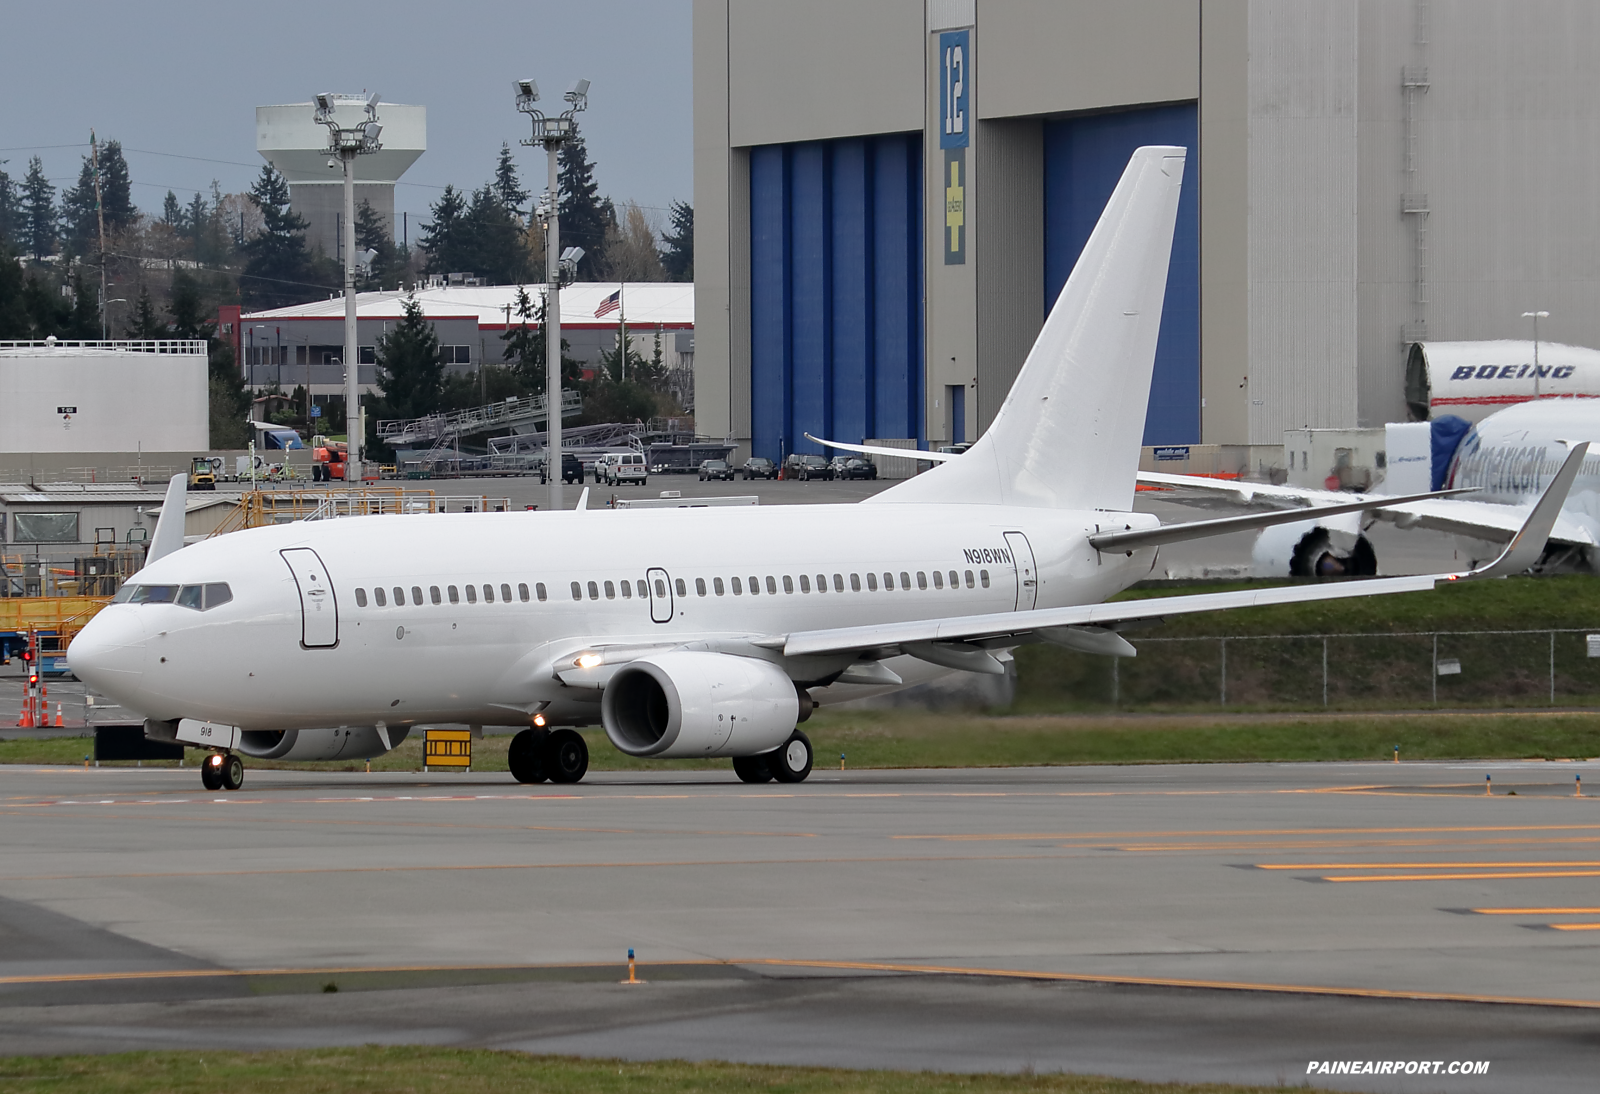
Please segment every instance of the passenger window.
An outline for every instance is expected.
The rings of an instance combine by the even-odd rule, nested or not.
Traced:
[[[638,598],[643,599],[649,597],[648,587],[645,580],[640,579],[636,581],[636,590]]]
[[[373,591],[374,598],[377,606],[382,607],[386,606],[387,602],[385,592],[381,587],[375,587]]]
[[[508,583],[502,583],[500,587],[501,600],[506,603],[510,603],[512,599],[510,587]],[[524,599],[526,599],[525,586],[524,587]]]
[[[354,592],[355,600],[358,607],[366,607],[368,602],[366,592],[364,588],[356,588]]]
[[[414,586],[411,590],[412,603],[419,606],[423,604],[423,595],[420,586]]]
[[[741,579],[736,576],[731,578],[731,588],[733,595],[740,596],[743,592]]]
[[[579,582],[573,581],[571,584],[571,594],[574,601],[582,601],[582,589]]]
[[[518,592],[520,601],[526,603],[530,601],[530,593],[529,586],[525,583],[519,583],[518,588]]]
[[[990,588],[990,576],[988,570],[980,570],[980,580],[983,588]]]
[[[777,587],[774,577],[770,575],[766,577],[766,590],[768,594],[776,595]]]
[[[799,580],[801,593],[808,593],[812,590],[808,575],[801,574]],[[793,591],[788,585],[788,580],[786,577],[786,591]]]
[[[867,586],[869,591],[878,591],[878,583],[876,574],[869,572],[866,576]]]
[[[616,595],[614,582],[608,580],[604,582],[604,589],[605,595],[608,600],[615,599]]]
[[[860,575],[852,572],[850,579],[851,590],[857,592],[861,591],[862,587]]]
[[[477,591],[475,586],[469,584],[465,586],[466,600],[468,604],[473,604],[477,603]]]
[[[495,599],[494,589],[493,585],[487,583],[482,586],[483,594],[484,603],[493,603]]]
[[[944,586],[942,573],[939,571],[934,571],[932,576],[934,588],[937,590],[942,590]]]
[[[758,595],[761,590],[759,578],[755,576],[751,576],[748,583],[750,595]]]
[[[919,571],[917,574],[917,580],[918,588],[925,591],[928,587],[928,582],[926,572]]]
[[[225,583],[214,583],[205,585],[205,598],[204,611],[229,603],[233,599],[230,586]]]
[[[900,577],[900,587],[904,590],[909,591],[911,584],[909,574],[906,572],[901,572]]]
[[[784,590],[786,594],[793,594],[795,590],[793,580],[789,575],[784,575],[783,582]]]
[[[894,581],[894,576],[891,572],[886,572],[882,575],[883,579],[883,586],[886,591],[891,591],[895,588]]]
[[[544,603],[547,599],[547,593],[546,586],[542,583],[536,583],[535,590],[538,601]]]
[[[405,590],[401,587],[394,587],[392,592],[395,606],[404,606],[405,602]]]
[[[819,593],[824,593],[828,591],[828,584],[826,575],[819,573],[816,577],[816,588]]]
[[[430,586],[430,600],[433,605],[440,605],[442,601],[441,592],[439,586]]]
[[[707,595],[707,584],[703,578],[697,578],[695,582],[697,595],[703,597]]]
[[[957,572],[953,570],[948,572],[948,581],[950,589],[955,589],[959,587],[959,576]]]
[[[657,578],[654,582],[656,594],[657,597],[665,600],[668,594],[666,584],[663,579]]]
[[[723,579],[720,577],[713,578],[713,587],[715,595],[719,597],[725,595],[725,588]]]
[[[596,582],[591,580],[587,584],[588,595],[590,600],[599,600],[599,590]]]
[[[204,587],[200,585],[190,585],[182,587],[176,601],[177,605],[198,611],[202,609]]]
[[[685,579],[679,578],[675,580],[676,594],[681,597],[688,595],[687,594]]]
[[[460,600],[458,587],[450,584],[447,588],[448,601],[452,604],[458,604]]]
[[[970,589],[974,587],[974,574],[970,569],[965,572],[965,581],[966,587]]]
[[[620,590],[621,594],[624,599],[631,599],[632,595],[632,585],[630,581],[625,580],[620,583]]]
[[[833,575],[833,587],[836,592],[844,592],[844,580],[842,574],[837,573]]]

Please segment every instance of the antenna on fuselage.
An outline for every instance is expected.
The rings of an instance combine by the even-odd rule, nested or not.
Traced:
[[[147,565],[184,547],[186,515],[186,494],[187,474],[173,475],[169,483],[165,498],[146,557]]]

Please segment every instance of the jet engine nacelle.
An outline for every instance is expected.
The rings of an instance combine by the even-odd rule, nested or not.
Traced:
[[[756,755],[774,750],[790,738],[800,717],[800,699],[795,683],[775,664],[757,659],[709,652],[674,651],[657,654],[626,664],[613,675],[602,697],[602,721],[610,741],[622,752],[638,757],[665,758]]]
[[[409,733],[409,727],[392,727],[387,730],[387,743],[376,727],[369,726],[273,731],[242,731],[235,749],[243,754],[257,758],[290,761],[362,760],[381,756],[400,744]]]
[[[1275,526],[1264,529],[1257,538],[1252,551],[1253,570],[1257,577],[1280,576],[1371,576],[1377,573],[1377,560],[1370,543],[1361,531],[1358,514],[1342,514],[1319,523],[1310,521]]]

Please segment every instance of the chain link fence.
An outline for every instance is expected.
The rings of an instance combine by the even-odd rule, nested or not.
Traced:
[[[1135,658],[1108,658],[1030,647],[1018,652],[1022,698],[1057,702],[1071,707],[1130,710],[1342,710],[1565,707],[1600,705],[1600,626],[1584,629],[1317,634],[1129,639],[1139,652]]]

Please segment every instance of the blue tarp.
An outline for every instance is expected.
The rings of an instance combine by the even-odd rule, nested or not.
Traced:
[[[1431,490],[1436,491],[1443,489],[1451,463],[1460,444],[1471,428],[1471,424],[1459,416],[1448,415],[1431,420]]]

